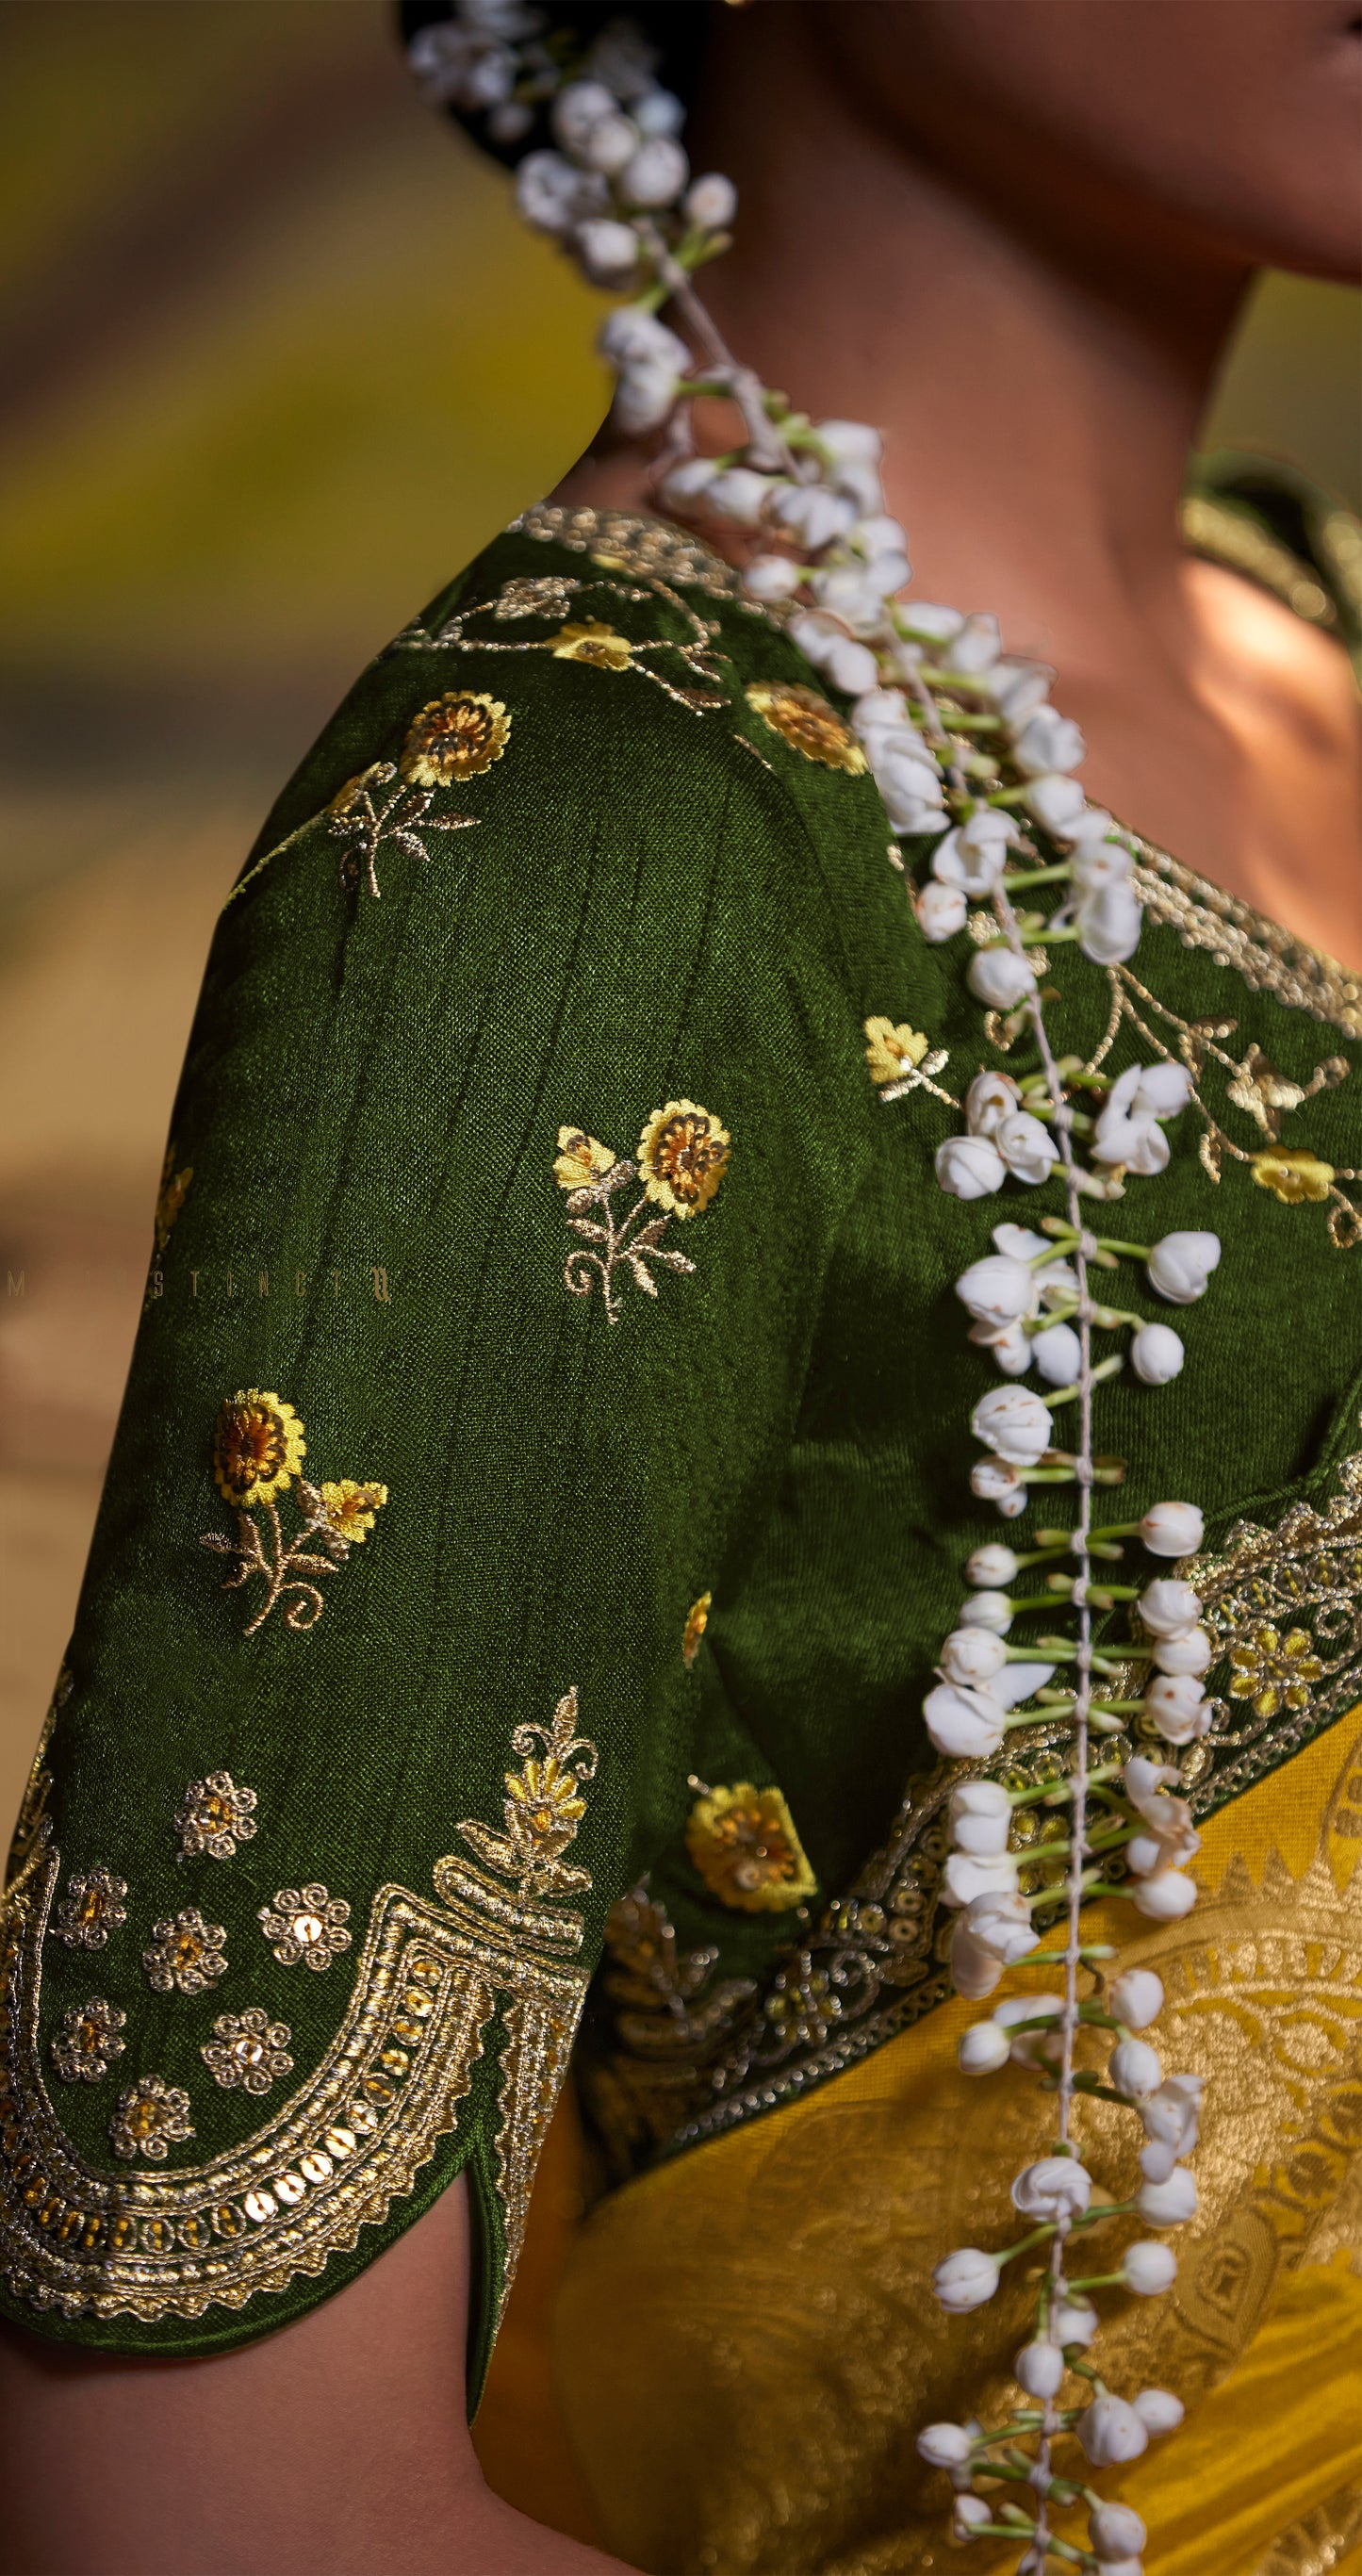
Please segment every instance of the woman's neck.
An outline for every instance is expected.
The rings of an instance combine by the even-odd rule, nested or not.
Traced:
[[[697,281],[734,353],[814,415],[871,421],[884,432],[886,503],[907,528],[916,595],[998,615],[1008,648],[1054,665],[1057,701],[1085,727],[1089,794],[1315,944],[1359,957],[1351,682],[1334,648],[1231,576],[1190,562],[1179,539],[1178,503],[1190,449],[1251,271],[1152,207],[1135,208],[1091,177],[1048,168],[1028,185],[1034,138],[1000,146],[995,122],[978,140],[933,99],[921,135],[906,137],[822,58],[818,8],[783,10],[779,43],[765,43],[761,9],[722,23],[705,120],[691,139],[694,166],[725,169],[740,191],[735,248]],[[567,482],[567,498],[648,508],[647,460],[605,440]]]

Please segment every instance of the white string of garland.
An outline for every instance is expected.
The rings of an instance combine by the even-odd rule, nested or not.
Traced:
[[[655,50],[624,20],[575,56],[523,0],[456,0],[456,16],[420,30],[408,56],[426,98],[483,115],[492,141],[517,144],[546,116],[554,143],[520,160],[515,191],[527,222],[559,240],[593,283],[628,294],[600,332],[621,430],[660,439],[654,482],[664,510],[737,540],[751,597],[785,604],[787,631],[808,660],[844,694],[894,831],[935,843],[914,911],[929,943],[973,935],[966,979],[995,1039],[1033,1033],[1042,1070],[1022,1079],[982,1070],[965,1095],[966,1130],[936,1150],[937,1182],[964,1202],[1057,1183],[1064,1207],[1033,1229],[1004,1221],[955,1289],[1004,1378],[975,1404],[973,1492],[1012,1520],[1044,1483],[1076,1488],[1075,1525],[1036,1529],[1031,1547],[981,1546],[923,1713],[936,1749],[983,1771],[1017,1730],[1061,1723],[1072,1739],[1067,1773],[1020,1790],[970,1775],[953,1790],[944,1898],[956,1911],[950,1966],[960,1995],[982,2000],[1016,1964],[1054,1969],[1060,1991],[1012,1994],[963,2036],[959,2063],[975,2076],[1020,2062],[1055,2096],[1054,2141],[1011,2182],[1023,2233],[1001,2251],[959,2248],[935,2266],[934,2292],[946,2311],[965,2313],[994,2296],[1006,2265],[1039,2256],[1033,2330],[1013,2362],[1021,2398],[1002,2423],[935,2423],[918,2434],[918,2452],[952,2479],[954,2536],[1015,2540],[1018,2576],[1043,2576],[1049,2562],[1101,2576],[1142,2576],[1142,2519],[1053,2460],[1062,2439],[1094,2470],[1134,2459],[1183,2418],[1179,2398],[1155,2387],[1118,2395],[1089,2356],[1100,2327],[1093,2291],[1166,2292],[1178,2266],[1162,2236],[1140,2238],[1104,2270],[1067,2268],[1092,2228],[1129,2215],[1160,2231],[1191,2219],[1201,2077],[1164,2071],[1147,2033],[1164,2001],[1151,1970],[1111,1974],[1112,1946],[1082,1940],[1082,1907],[1116,1897],[1157,1922],[1184,1917],[1198,1893],[1185,1868],[1199,1844],[1173,1765],[1141,1753],[1101,1758],[1132,1717],[1169,1747],[1191,1744],[1211,1723],[1201,1681],[1214,1652],[1194,1589],[1172,1573],[1124,1584],[1103,1574],[1130,1538],[1167,1563],[1201,1547],[1202,1513],[1181,1500],[1157,1503],[1138,1520],[1094,1525],[1094,1493],[1125,1473],[1093,1448],[1094,1391],[1126,1363],[1151,1387],[1177,1376],[1184,1347],[1170,1326],[1094,1297],[1091,1273],[1138,1261],[1155,1293],[1176,1306],[1204,1294],[1221,1249],[1213,1233],[1179,1231],[1148,1245],[1090,1231],[1082,1203],[1110,1201],[1169,1161],[1164,1125],[1187,1105],[1191,1083],[1178,1065],[1131,1066],[1113,1082],[1052,1051],[1034,952],[1068,939],[1103,967],[1130,957],[1142,929],[1130,846],[1077,782],[1084,739],[1049,703],[1050,671],[1005,653],[995,620],[903,596],[910,574],[904,528],[884,510],[878,432],[856,421],[811,421],[732,357],[695,292],[693,273],[729,246],[737,192],[723,174],[690,175],[680,100],[657,83]],[[1123,2105],[1144,2135],[1134,2198],[1097,2197],[1072,2135],[1074,2101],[1084,2093]],[[717,395],[737,405],[745,438],[723,458],[695,452],[693,403]],[[1125,1646],[1094,1645],[1091,1615],[1134,1603],[1140,1624]],[[1069,1811],[1063,1839],[1019,1841],[1020,1810]],[[1041,1612],[1073,1624],[1010,1643],[1015,1623]],[[1105,2069],[1078,2062],[1080,2032],[1111,2042]],[[1115,1696],[1132,1661],[1154,1669],[1138,1700]],[[1073,1448],[1054,1445],[1056,1412],[1077,1406]],[[1130,1335],[1128,1347],[1094,1363],[1094,1333]],[[1086,2508],[1086,2539],[1053,2528],[1054,2515]],[[1040,887],[1059,895],[1048,916],[1017,905]],[[694,348],[656,317],[670,302]],[[1013,1589],[1032,1568],[1045,1569],[1044,1589]]]

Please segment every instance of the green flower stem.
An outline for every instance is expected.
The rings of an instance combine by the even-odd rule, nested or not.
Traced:
[[[1116,1254],[1147,1260],[1151,1255],[1153,1247],[1130,1242],[1120,1239],[1098,1237],[1099,1248]]]
[[[1091,1382],[1095,1385],[1121,1372],[1125,1365],[1124,1354],[1115,1352],[1091,1371]],[[1080,1389],[1076,1383],[1055,1390],[1041,1400],[1051,1411],[1060,1404],[1073,1400],[1079,1395]]]
[[[1073,1796],[1073,1783],[1070,1778],[1052,1783],[1039,1783],[1026,1789],[1010,1793],[1011,1804],[1015,1810],[1041,1803],[1061,1803]],[[1091,1767],[1085,1776],[1089,1793],[1106,1780],[1119,1776],[1122,1766],[1115,1763]]]
[[[1077,1954],[1080,1960],[1108,1960],[1118,1955],[1115,1944],[1080,1944]],[[1066,1953],[1049,1953],[1042,1951],[1027,1955],[1024,1963],[1028,1968],[1065,1965]]]
[[[1066,862],[1024,871],[1005,871],[1002,881],[1002,890],[1009,898],[1015,892],[1039,885],[1066,880],[1072,875],[1072,862]],[[1048,1097],[1048,1081],[1044,1073],[1032,1077],[1022,1085],[1023,1091],[1030,1089],[1046,1090]]]
[[[1080,934],[1076,926],[1056,928],[1047,924],[1033,930],[1027,929],[1019,933],[1023,947],[1044,945],[1048,949],[1057,943],[1077,940]]]

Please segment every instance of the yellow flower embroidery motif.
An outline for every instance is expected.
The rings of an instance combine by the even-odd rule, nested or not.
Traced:
[[[220,1408],[213,1443],[213,1473],[220,1492],[235,1508],[248,1510],[288,1489],[306,1453],[302,1424],[292,1406],[273,1393],[251,1388],[225,1400]]]
[[[682,1644],[682,1660],[688,1670],[694,1665],[707,1625],[713,1596],[711,1591],[706,1591],[694,1603],[688,1613],[684,1626]]]
[[[176,1148],[173,1139],[167,1147],[155,1211],[155,1238],[158,1252],[164,1253],[176,1218],[182,1206],[193,1176],[192,1165],[178,1173],[174,1171]]]
[[[559,1150],[553,1166],[555,1178],[562,1189],[572,1191],[588,1186],[592,1181],[615,1167],[617,1159],[613,1151],[582,1131],[565,1124],[559,1128],[557,1139]]]
[[[270,2022],[262,2008],[251,2007],[239,2014],[223,2013],[214,2020],[214,2039],[199,2050],[216,2083],[224,2090],[240,2089],[257,2098],[268,2092],[275,2080],[292,2072],[294,2062],[287,2048],[292,2034],[287,2024]]]
[[[878,1086],[897,1080],[906,1070],[920,1066],[928,1051],[929,1041],[925,1035],[914,1031],[908,1024],[895,1025],[883,1016],[875,1016],[864,1022],[867,1040],[866,1057],[872,1079]]]
[[[1335,1177],[1334,1167],[1306,1150],[1286,1151],[1279,1148],[1258,1150],[1251,1158],[1254,1180],[1259,1186],[1269,1189],[1284,1205],[1326,1201]]]
[[[638,1164],[643,1175],[645,1195],[681,1221],[704,1210],[717,1192],[729,1159],[731,1140],[727,1130],[706,1110],[690,1100],[676,1100],[654,1112],[644,1128],[638,1148]]]
[[[747,1912],[783,1911],[795,1908],[816,1893],[817,1882],[801,1844],[786,1800],[777,1788],[758,1790],[749,1782],[706,1790],[694,1806],[686,1828],[687,1852],[708,1889],[726,1905]]]
[[[239,1844],[254,1838],[257,1831],[256,1817],[257,1793],[251,1788],[235,1784],[229,1772],[218,1771],[188,1785],[174,1822],[181,1841],[181,1857],[194,1857],[204,1852],[221,1861],[234,1858]]]
[[[807,759],[851,775],[866,773],[867,756],[844,720],[820,693],[798,683],[753,683],[744,690],[747,702],[769,727]]]
[[[1291,1629],[1284,1638],[1276,1627],[1267,1624],[1256,1629],[1248,1643],[1231,1649],[1230,1697],[1251,1700],[1258,1716],[1271,1719],[1282,1707],[1298,1712],[1308,1705],[1312,1686],[1320,1680],[1324,1669],[1321,1659],[1311,1651],[1313,1640],[1303,1628]]]
[[[360,1484],[353,1479],[346,1478],[331,1482],[323,1482],[319,1489],[328,1525],[333,1532],[349,1544],[361,1544],[374,1526],[376,1513],[388,1500],[388,1488],[383,1484]]]
[[[565,625],[550,645],[554,658],[578,661],[600,668],[618,672],[628,668],[632,649],[629,640],[599,620]]]
[[[304,1424],[291,1406],[274,1393],[250,1389],[225,1400],[218,1413],[213,1446],[214,1473],[220,1492],[236,1506],[238,1533],[236,1542],[217,1532],[202,1533],[201,1544],[232,1560],[223,1588],[242,1588],[259,1575],[265,1582],[265,1599],[243,1633],[252,1635],[286,1596],[285,1624],[295,1630],[308,1630],[322,1614],[325,1602],[315,1577],[330,1574],[347,1561],[352,1546],[364,1540],[389,1495],[387,1486],[345,1478],[318,1488],[299,1473],[305,1451]],[[276,1499],[296,1478],[302,1523],[292,1539],[285,1538]],[[254,1515],[263,1506],[266,1537]]]
[[[504,704],[483,692],[452,692],[428,703],[410,725],[398,765],[406,783],[433,788],[452,785],[484,772],[504,755],[512,723]]]
[[[561,1857],[575,1839],[587,1806],[581,1788],[594,1777],[598,1758],[596,1745],[577,1733],[578,1704],[575,1686],[559,1700],[549,1726],[530,1721],[517,1727],[511,1737],[512,1751],[522,1758],[520,1771],[505,1773],[504,1834],[475,1818],[461,1820],[457,1831],[479,1858],[501,1875],[516,1881],[520,1894],[565,1893],[591,1887],[591,1874]]]

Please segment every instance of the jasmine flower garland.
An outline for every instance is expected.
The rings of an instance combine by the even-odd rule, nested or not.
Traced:
[[[976,1549],[923,1716],[944,1756],[981,1764],[1038,1721],[1068,1729],[1071,1761],[1064,1779],[1021,1791],[967,1777],[952,1790],[944,1901],[957,1911],[950,1958],[957,1992],[982,2001],[1016,1962],[1053,1967],[1062,1991],[1009,1996],[963,2035],[959,2064],[980,2077],[1015,2061],[1033,2069],[1055,2105],[1052,2143],[1010,2185],[1022,2232],[1000,2252],[962,2247],[937,2264],[934,2291],[946,2311],[963,2314],[994,2297],[1007,2264],[1045,2249],[1032,2329],[1013,2366],[1021,2398],[1002,2424],[937,2423],[917,2436],[921,2457],[951,2477],[954,2536],[1013,2539],[1019,2576],[1041,2576],[1050,2562],[1104,2576],[1141,2576],[1144,2524],[1054,2454],[1064,2441],[1093,2469],[1132,2460],[1182,2419],[1179,2398],[1159,2388],[1116,2394],[1087,2357],[1100,2328],[1090,2292],[1166,2293],[1178,2263],[1160,2236],[1136,2241],[1116,2266],[1070,2269],[1090,2230],[1123,2215],[1166,2230],[1193,2217],[1200,2077],[1166,2072],[1147,2038],[1164,1998],[1152,1970],[1110,1974],[1111,1947],[1083,1940],[1083,1904],[1118,1897],[1152,1920],[1177,1920],[1194,1906],[1197,1836],[1172,1763],[1130,1748],[1129,1719],[1147,1742],[1179,1748],[1206,1734],[1212,1713],[1200,1685],[1214,1653],[1194,1587],[1173,1573],[1120,1583],[1107,1573],[1128,1539],[1165,1564],[1197,1553],[1203,1515],[1180,1499],[1154,1504],[1139,1521],[1095,1522],[1094,1494],[1126,1471],[1094,1448],[1094,1396],[1127,1362],[1149,1388],[1175,1379],[1185,1352],[1171,1326],[1096,1295],[1093,1277],[1133,1261],[1167,1304],[1188,1305],[1207,1291],[1221,1248],[1211,1232],[1174,1232],[1149,1245],[1097,1231],[1086,1214],[1168,1164],[1166,1126],[1190,1101],[1190,1079],[1171,1063],[1130,1067],[1113,1082],[1052,1051],[1034,952],[1067,939],[1101,967],[1130,958],[1142,931],[1129,841],[1079,785],[1083,734],[1049,703],[1050,671],[1005,652],[996,620],[910,597],[906,532],[884,507],[878,431],[857,421],[809,419],[732,356],[694,289],[695,272],[727,247],[738,195],[723,174],[691,175],[680,101],[656,81],[656,54],[621,20],[572,61],[540,11],[517,0],[458,0],[453,17],[420,30],[408,52],[424,96],[483,116],[493,144],[525,142],[545,116],[553,141],[520,160],[516,196],[528,223],[559,241],[593,283],[625,293],[598,342],[617,379],[613,417],[626,436],[661,436],[655,487],[668,514],[742,536],[748,595],[778,608],[795,645],[853,705],[852,720],[894,830],[935,844],[914,911],[930,944],[976,935],[964,978],[996,1039],[1033,1034],[1042,1069],[1022,1079],[985,1071],[968,1088],[964,1130],[936,1150],[937,1183],[962,1201],[991,1199],[1010,1183],[1063,1199],[1035,1228],[1006,1220],[956,1283],[971,1337],[1003,1374],[973,1407],[973,1493],[1017,1520],[1040,1482],[1075,1488],[1073,1525],[1040,1529],[1022,1552],[998,1541]],[[1088,2092],[1123,2105],[1143,2138],[1134,2200],[1099,2198],[1072,2138],[1074,2101]],[[738,407],[744,441],[723,458],[695,451],[693,403],[716,395]],[[1067,1817],[1064,1839],[1020,1845],[1017,1812],[1039,1802]],[[1139,1616],[1131,1642],[1097,1648],[1091,1616],[1129,1603]],[[1079,2063],[1079,2034],[1110,2046],[1104,2071]],[[1039,1860],[1055,1873],[1024,1895],[1019,1872]],[[1139,1697],[1121,1696],[1132,1660],[1149,1671]],[[1042,888],[1056,896],[1048,915],[1018,903]],[[1070,1447],[1058,1446],[1058,1415],[1076,1410]],[[1087,2535],[1052,2525],[1081,2507]],[[657,317],[670,304],[691,344]],[[1118,1343],[1097,1359],[1094,1334]]]

